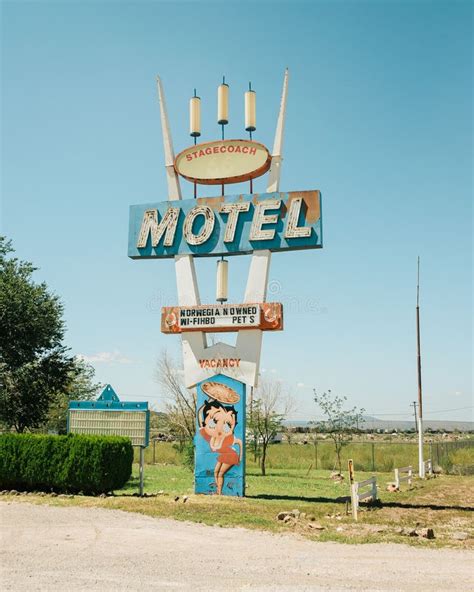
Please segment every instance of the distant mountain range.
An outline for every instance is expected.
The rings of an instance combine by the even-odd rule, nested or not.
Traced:
[[[415,428],[415,424],[414,420],[409,421],[405,420],[384,420],[370,416],[364,416],[364,421],[360,427],[364,430],[377,430],[388,431],[399,430],[403,431],[410,430]],[[474,421],[468,421],[432,420],[427,419],[423,421],[424,429],[451,432],[455,431],[466,432],[474,431]],[[308,427],[313,422],[298,420],[289,420],[284,423],[290,427]]]

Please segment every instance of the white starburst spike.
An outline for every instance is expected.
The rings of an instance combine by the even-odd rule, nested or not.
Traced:
[[[282,160],[284,131],[286,115],[286,110],[288,87],[289,71],[287,67],[285,71],[280,107],[275,134],[272,156],[272,162],[270,170],[268,174],[267,192],[274,192],[279,191],[279,185],[280,181]]]
[[[163,87],[161,79],[157,76],[157,85],[160,109],[165,161],[165,167],[167,176],[168,192],[168,200],[182,200],[179,178],[174,168],[174,152]],[[192,305],[200,305],[199,289],[196,276],[193,256],[189,255],[179,255],[175,257],[175,269],[177,284],[178,300],[179,306]],[[182,332],[183,354],[188,346],[201,352],[206,348],[207,342],[206,335],[202,332],[188,333]]]
[[[165,98],[162,83],[160,77],[157,77],[157,86],[160,109],[165,161],[165,166],[167,178],[168,192],[168,200],[175,200],[182,199],[179,178],[174,168],[174,152],[171,134],[167,112]]]

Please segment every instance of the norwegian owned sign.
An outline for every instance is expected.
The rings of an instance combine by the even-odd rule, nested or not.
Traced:
[[[283,330],[283,308],[281,303],[261,303],[257,304],[238,304],[204,305],[193,307],[162,307],[161,331],[168,334],[179,333],[186,331],[202,331],[206,332],[235,331],[243,329],[278,330]]]
[[[196,256],[212,256],[246,254],[258,250],[281,251],[322,248],[321,194],[318,190],[295,192],[239,195],[232,197],[202,198],[136,205],[130,207],[128,256],[134,259],[169,258],[182,254],[190,254]]]
[[[246,140],[221,140],[196,145],[188,148],[177,155],[174,165],[176,172],[188,180],[201,184],[213,185],[235,183],[241,182],[261,176],[269,170],[271,162],[271,156],[268,150],[262,143]]]

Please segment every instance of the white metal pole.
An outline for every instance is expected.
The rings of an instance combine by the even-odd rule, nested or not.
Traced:
[[[420,279],[420,259],[418,256],[417,277],[417,297],[416,316],[417,338],[417,365],[418,387],[418,448],[419,470],[419,477],[423,479],[425,478],[425,471],[423,453],[423,415],[422,392],[421,361],[421,348],[420,325],[419,289]]]
[[[419,478],[425,478],[425,470],[423,454],[423,422],[420,416],[418,419],[418,449],[419,471]]]

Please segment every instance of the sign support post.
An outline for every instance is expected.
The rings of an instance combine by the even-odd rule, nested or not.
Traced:
[[[142,446],[139,447],[140,452],[139,465],[139,493],[140,497],[143,497],[144,489],[144,454],[145,448]]]

